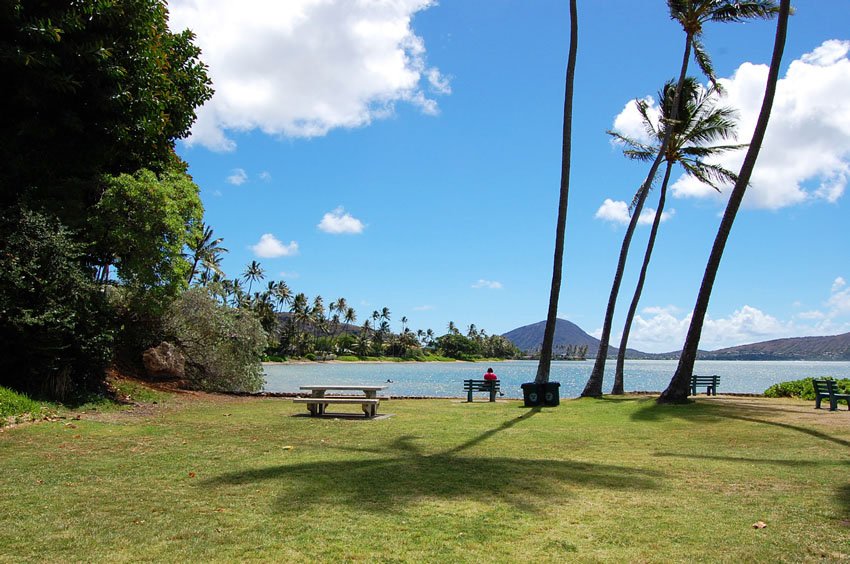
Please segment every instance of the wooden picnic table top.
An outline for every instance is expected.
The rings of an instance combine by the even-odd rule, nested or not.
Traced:
[[[375,391],[386,389],[387,385],[369,385],[335,384],[323,384],[321,385],[304,385],[300,386],[300,389],[305,390],[319,391],[324,390],[352,390]]]

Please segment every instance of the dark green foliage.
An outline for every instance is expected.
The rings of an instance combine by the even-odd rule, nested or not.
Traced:
[[[259,391],[264,382],[260,361],[267,343],[265,332],[251,310],[233,308],[220,304],[203,288],[191,288],[183,293],[170,307],[165,320],[165,331],[181,348],[187,358],[186,375],[192,388],[211,391]]]
[[[814,388],[812,382],[813,378],[806,378],[804,379],[778,383],[768,388],[763,394],[767,397],[775,398],[782,397],[794,397],[809,400],[815,400]],[[842,394],[850,393],[850,379],[846,378],[836,380],[838,392]],[[833,379],[828,377],[826,379]]]
[[[459,334],[454,334],[450,333],[436,338],[436,344],[437,348],[444,355],[451,358],[462,359],[470,359],[479,354],[479,351],[474,340]]]
[[[16,417],[24,415],[35,417],[42,411],[42,405],[23,394],[14,391],[4,387],[0,386],[0,427],[4,424],[3,419],[9,417]]]
[[[39,395],[44,395],[64,400],[77,393],[96,388],[103,382],[103,370],[110,357],[112,337],[111,315],[102,290],[93,281],[92,272],[81,266],[82,248],[72,241],[69,231],[56,221],[34,212],[23,210],[4,214],[0,220],[0,385]]]
[[[0,207],[14,203],[23,197],[38,207],[46,206],[69,225],[98,200],[102,188],[97,180],[104,174],[131,173],[144,167],[160,172],[179,161],[173,151],[175,139],[186,136],[195,118],[195,109],[212,96],[212,89],[190,31],[174,34],[168,30],[166,3],[160,0],[101,0],[88,2],[12,0],[0,7],[0,69],[6,86],[0,92],[4,112],[0,115],[0,183]]]

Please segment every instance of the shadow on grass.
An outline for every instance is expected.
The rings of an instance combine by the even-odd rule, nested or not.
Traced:
[[[808,435],[816,439],[831,442],[842,447],[850,448],[850,441],[820,431],[809,427],[768,419],[769,415],[789,411],[779,407],[743,403],[729,404],[720,404],[704,402],[688,404],[672,405],[660,405],[652,402],[642,407],[631,416],[634,421],[658,421],[665,418],[674,417],[692,421],[719,421],[725,419],[731,419],[776,427]]]
[[[683,454],[671,452],[657,452],[653,455],[660,457],[680,458],[709,460],[729,462],[740,462],[750,464],[766,464],[793,467],[849,466],[850,464],[846,460],[831,460],[827,459],[815,460],[795,460],[745,457],[725,456],[715,455]]]
[[[842,507],[844,514],[844,518],[850,523],[850,483],[845,484],[837,490],[837,497]]]
[[[317,506],[345,505],[354,510],[377,512],[398,512],[419,501],[464,499],[490,503],[499,500],[519,510],[532,512],[551,504],[553,499],[563,499],[570,487],[589,487],[598,489],[632,491],[657,489],[660,473],[622,466],[547,459],[466,456],[461,453],[502,431],[521,423],[541,411],[536,408],[521,416],[510,420],[444,452],[427,454],[417,445],[415,436],[401,436],[381,447],[372,449],[337,448],[358,456],[348,459],[276,465],[222,474],[203,483],[214,487],[254,485],[260,482],[270,482],[278,489],[277,510],[292,511]]]

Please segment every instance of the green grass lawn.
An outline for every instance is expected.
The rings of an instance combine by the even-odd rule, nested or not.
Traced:
[[[557,408],[525,409],[518,401],[466,404],[456,400],[393,400],[380,406],[394,417],[376,421],[292,417],[307,410],[286,400],[175,395],[122,412],[83,414],[81,418],[8,427],[0,431],[0,562],[119,561],[496,561],[737,562],[832,561],[850,558],[850,412],[815,411],[811,402],[746,398],[699,399],[695,405],[657,407],[651,399],[634,397],[567,401]]]

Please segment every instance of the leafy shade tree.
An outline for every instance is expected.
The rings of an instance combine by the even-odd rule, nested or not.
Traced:
[[[110,312],[100,287],[95,284],[91,271],[82,266],[83,247],[72,240],[70,232],[54,219],[26,210],[0,216],[0,344],[0,385],[37,395],[67,400],[78,392],[95,389],[102,382],[103,371],[110,358],[113,332]]]
[[[747,145],[713,145],[716,141],[735,138],[735,111],[729,107],[716,107],[716,88],[703,89],[694,77],[688,77],[684,83],[677,114],[679,118],[674,122],[668,118],[674,113],[672,108],[676,84],[670,80],[657,95],[660,102],[660,116],[658,123],[649,116],[649,104],[642,99],[636,102],[643,123],[652,144],[647,144],[614,132],[608,131],[614,138],[625,146],[624,155],[629,158],[644,161],[651,161],[657,156],[658,148],[665,134],[664,129],[672,126],[673,130],[664,159],[666,165],[664,175],[659,190],[659,200],[634,294],[627,314],[619,347],[612,394],[624,394],[624,364],[630,331],[640,298],[665,204],[667,188],[673,167],[678,164],[690,175],[719,191],[718,184],[731,184],[738,178],[734,173],[718,165],[707,163],[706,160],[728,151],[742,148]]]
[[[166,317],[166,331],[185,354],[187,361],[186,374],[192,388],[211,391],[259,391],[264,383],[260,360],[267,343],[265,332],[252,310],[231,308],[221,304],[203,288],[190,288],[173,302]]]
[[[672,104],[673,112],[669,119],[674,123],[678,118],[679,101],[685,80],[692,51],[697,64],[713,84],[717,84],[711,61],[701,42],[703,25],[708,22],[738,22],[756,18],[766,19],[775,16],[776,8],[775,0],[667,0],[670,16],[680,24],[685,32],[685,46],[678,80]],[[592,372],[581,395],[583,397],[598,397],[602,395],[602,387],[615,307],[632,237],[648,193],[667,150],[673,128],[667,127],[658,152],[645,179],[632,203],[632,217],[626,231],[622,244],[603,323],[599,346]]]
[[[192,267],[183,253],[184,247],[200,236],[202,209],[198,187],[185,172],[172,170],[158,175],[144,168],[133,175],[123,174],[106,179],[107,186],[100,200],[94,208],[90,220],[90,228],[95,240],[93,253],[99,270],[98,278],[102,282],[107,282],[110,267],[114,265],[119,279],[138,293],[156,292],[172,298],[186,287],[188,275]]]
[[[570,41],[565,83],[565,95],[562,138],[562,160],[558,214],[557,219],[553,269],[547,318],[535,382],[544,383],[549,381],[552,355],[562,277],[569,189],[571,148],[571,131],[574,81],[578,39],[577,0],[570,0]]]
[[[790,11],[790,0],[781,0],[773,53],[768,73],[762,105],[749,147],[719,227],[707,264],[682,352],[676,371],[669,384],[658,399],[658,403],[678,403],[687,401],[691,376],[692,376],[702,329],[710,298],[727,240],[744,196],[762,144],[769,120],[774,98],[786,39],[788,19]]]
[[[42,207],[57,215],[66,225],[77,229],[86,209],[98,202],[102,188],[98,180],[103,175],[129,174],[146,167],[159,174],[180,163],[174,152],[174,140],[186,136],[196,116],[195,109],[212,96],[211,84],[190,31],[174,33],[169,30],[166,3],[162,0],[100,0],[96,2],[38,2],[11,0],[0,11],[0,72],[8,86],[0,90],[1,107],[15,109],[0,113],[0,208],[25,200],[33,207]]]

